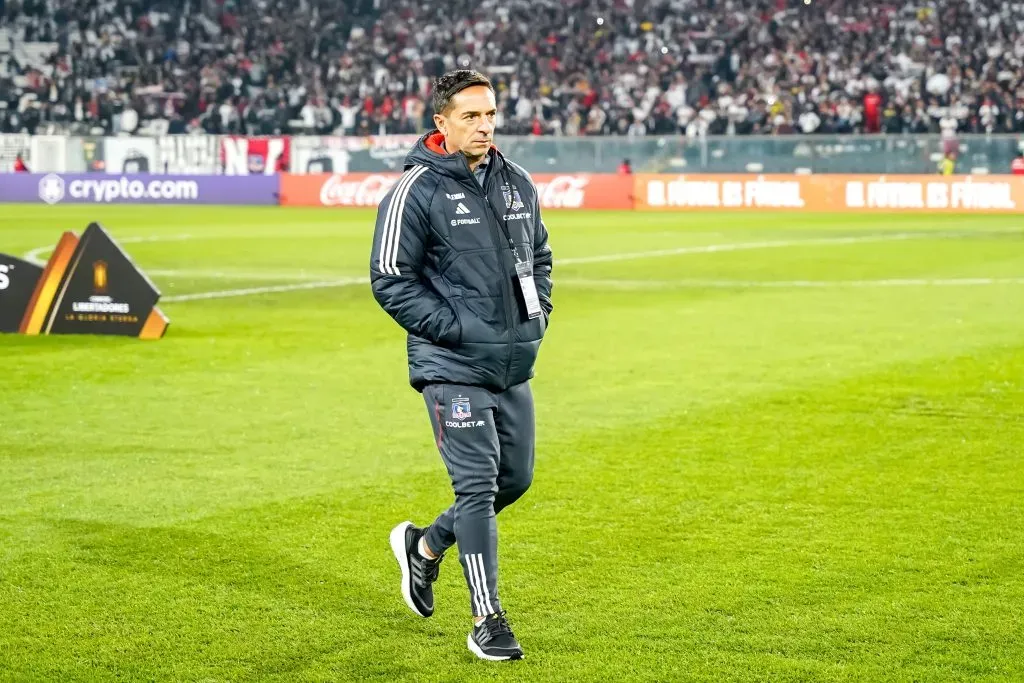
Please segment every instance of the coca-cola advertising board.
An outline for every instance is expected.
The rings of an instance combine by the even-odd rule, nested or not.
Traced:
[[[379,174],[353,173],[351,174],[327,174],[305,175],[285,174],[281,176],[280,199],[282,205],[289,206],[366,207],[375,207],[399,178],[400,174],[387,173]]]
[[[541,207],[545,209],[560,208],[589,209],[633,209],[633,181],[630,176],[609,174],[533,174],[533,179],[537,187]]]
[[[281,204],[295,206],[376,207],[401,176],[397,173],[351,173],[346,174],[293,175],[287,173],[281,177]],[[631,177],[601,174],[538,174],[532,177],[537,186],[541,207],[545,209],[563,208],[584,209],[632,209],[633,182]]]

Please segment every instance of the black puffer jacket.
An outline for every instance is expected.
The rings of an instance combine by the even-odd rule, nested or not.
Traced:
[[[370,263],[372,291],[379,304],[407,331],[410,383],[418,390],[431,383],[469,384],[499,391],[532,378],[534,365],[551,310],[551,280],[552,256],[545,227],[541,219],[536,189],[527,171],[505,159],[496,148],[492,148],[483,189],[475,179],[463,154],[445,154],[440,133],[434,131],[422,136],[405,160],[405,173],[379,205]],[[519,296],[514,254],[505,233],[506,228],[521,260],[531,263],[543,315],[529,320]]]

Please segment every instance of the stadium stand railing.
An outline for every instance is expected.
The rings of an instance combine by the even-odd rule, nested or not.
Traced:
[[[954,152],[956,174],[1007,174],[1024,144],[1017,135],[967,135],[952,139],[936,135],[816,136],[710,136],[693,138],[682,136],[608,136],[594,137],[498,136],[498,146],[507,154],[533,172],[562,173],[595,172],[616,173],[627,159],[633,172],[664,173],[860,173],[935,174],[946,153]],[[11,171],[19,153],[33,172],[132,172],[245,175],[287,171],[294,174],[333,172],[382,172],[400,170],[405,155],[416,139],[415,135],[345,137],[333,136],[282,136],[260,137],[198,135],[130,136],[0,135],[0,172]]]

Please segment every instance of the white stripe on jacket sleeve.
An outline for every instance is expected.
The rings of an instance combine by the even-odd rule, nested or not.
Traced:
[[[379,269],[382,273],[392,275],[401,275],[397,266],[398,249],[405,203],[412,186],[416,179],[428,170],[425,166],[416,166],[408,171],[398,182],[394,193],[391,198],[385,222],[384,234],[380,248],[378,263]]]

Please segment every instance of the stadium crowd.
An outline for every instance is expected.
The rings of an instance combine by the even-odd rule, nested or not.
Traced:
[[[477,68],[491,76],[497,88],[501,130],[506,133],[570,135],[866,133],[1024,131],[1024,4],[981,0],[860,1],[841,0],[419,0],[0,0],[0,32],[10,44],[0,46],[0,132],[33,132],[52,123],[69,132],[114,133],[158,132],[333,133],[350,135],[418,132],[430,125],[429,95],[432,78],[453,67]],[[16,45],[42,41],[57,46],[40,64],[20,63]]]

